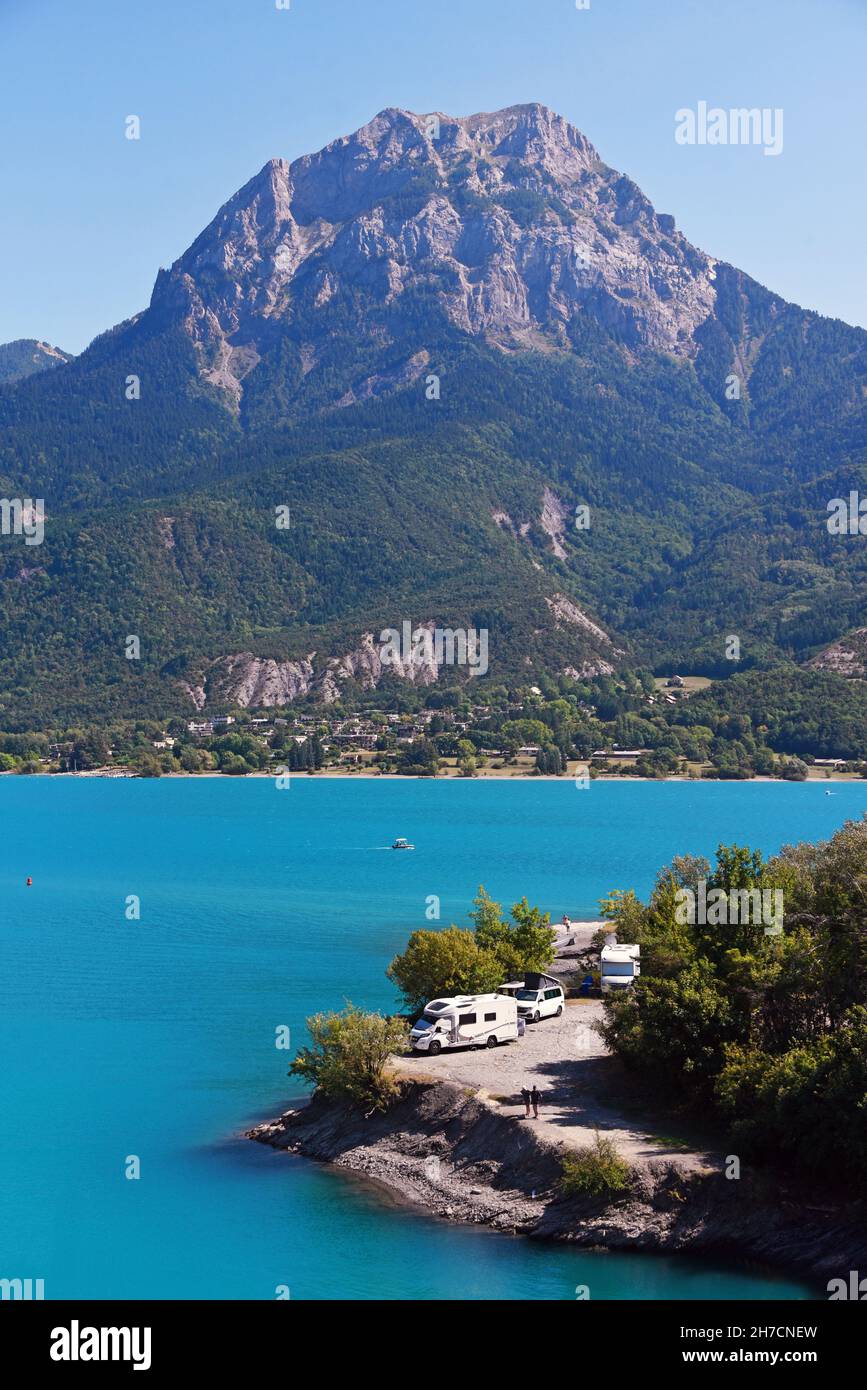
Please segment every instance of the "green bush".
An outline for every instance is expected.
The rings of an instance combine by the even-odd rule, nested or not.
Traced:
[[[397,1083],[385,1068],[392,1053],[406,1050],[408,1030],[402,1021],[363,1011],[348,1002],[343,1011],[318,1014],[307,1019],[307,1026],[313,1045],[300,1049],[288,1072],[314,1084],[317,1090],[332,1099],[348,1100],[369,1109],[385,1110],[397,1093]]]
[[[722,1110],[733,1123],[732,1135],[753,1158],[788,1163],[819,1179],[840,1168],[843,1154],[847,1173],[862,1186],[867,1179],[867,1127],[864,1122],[867,1105],[867,1008],[861,1006],[850,1009],[837,1033],[811,1041],[777,1056],[737,1047],[727,1049],[726,1065],[717,1081],[717,1095]]]
[[[601,1135],[596,1131],[594,1145],[563,1154],[561,1188],[565,1195],[572,1196],[614,1197],[628,1190],[631,1177],[630,1165],[618,1153],[612,1140]]]
[[[139,777],[146,778],[159,778],[162,774],[163,770],[156,756],[150,753],[142,753],[135,761],[134,766]]]

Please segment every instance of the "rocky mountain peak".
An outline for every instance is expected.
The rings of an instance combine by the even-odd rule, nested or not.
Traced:
[[[505,348],[551,345],[567,348],[575,316],[589,315],[628,346],[694,356],[696,331],[712,312],[715,301],[715,263],[677,233],[672,217],[659,216],[633,180],[607,167],[584,135],[548,107],[534,103],[463,117],[385,109],[360,129],[292,162],[272,159],[223,208],[171,270],[159,272],[151,312],[182,325],[203,351],[204,373],[239,398],[243,379],[279,335],[309,345],[342,307],[344,326],[352,335],[385,336],[384,315],[393,315],[410,288],[432,293],[453,327]]]
[[[509,107],[494,113],[478,114],[457,122],[469,138],[479,142],[496,157],[517,157],[566,181],[602,165],[595,148],[579,130],[549,108],[536,102]]]

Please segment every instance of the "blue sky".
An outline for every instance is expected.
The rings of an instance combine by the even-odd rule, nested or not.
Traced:
[[[288,11],[264,0],[0,0],[0,177],[5,215],[0,219],[0,341],[36,336],[77,352],[96,334],[147,305],[157,269],[177,258],[228,197],[274,155],[293,159],[362,124],[386,105],[461,115],[536,99],[561,112],[590,138],[608,163],[628,173],[699,247],[733,263],[799,304],[867,326],[867,276],[864,269],[867,0],[591,0],[590,10],[576,10],[575,0],[292,0]],[[674,140],[675,112],[703,100],[716,107],[783,107],[785,149],[774,159],[755,147],[680,146]],[[124,138],[125,117],[141,117],[141,141]]]

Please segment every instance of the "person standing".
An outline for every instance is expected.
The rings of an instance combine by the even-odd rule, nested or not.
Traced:
[[[533,1118],[538,1120],[539,1116],[540,1094],[535,1084],[535,1082],[530,1093],[530,1099],[533,1109]]]
[[[530,1112],[531,1094],[528,1088],[523,1087],[521,1091],[521,1096],[525,1106],[525,1118],[530,1118]]]

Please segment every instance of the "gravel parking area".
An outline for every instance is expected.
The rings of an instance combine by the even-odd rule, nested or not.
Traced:
[[[611,1136],[624,1158],[639,1164],[677,1155],[680,1167],[700,1169],[720,1167],[721,1157],[645,1130],[623,1116],[608,1095],[612,1065],[606,1048],[595,1027],[604,1015],[600,999],[567,1000],[563,1016],[527,1025],[523,1038],[494,1048],[454,1049],[432,1056],[418,1052],[398,1060],[398,1069],[410,1077],[450,1080],[466,1086],[520,1124],[529,1124],[553,1141],[581,1147],[592,1143],[597,1130]],[[536,1086],[541,1095],[540,1118],[526,1118],[520,1092]],[[575,969],[567,956],[560,956],[554,974]]]

